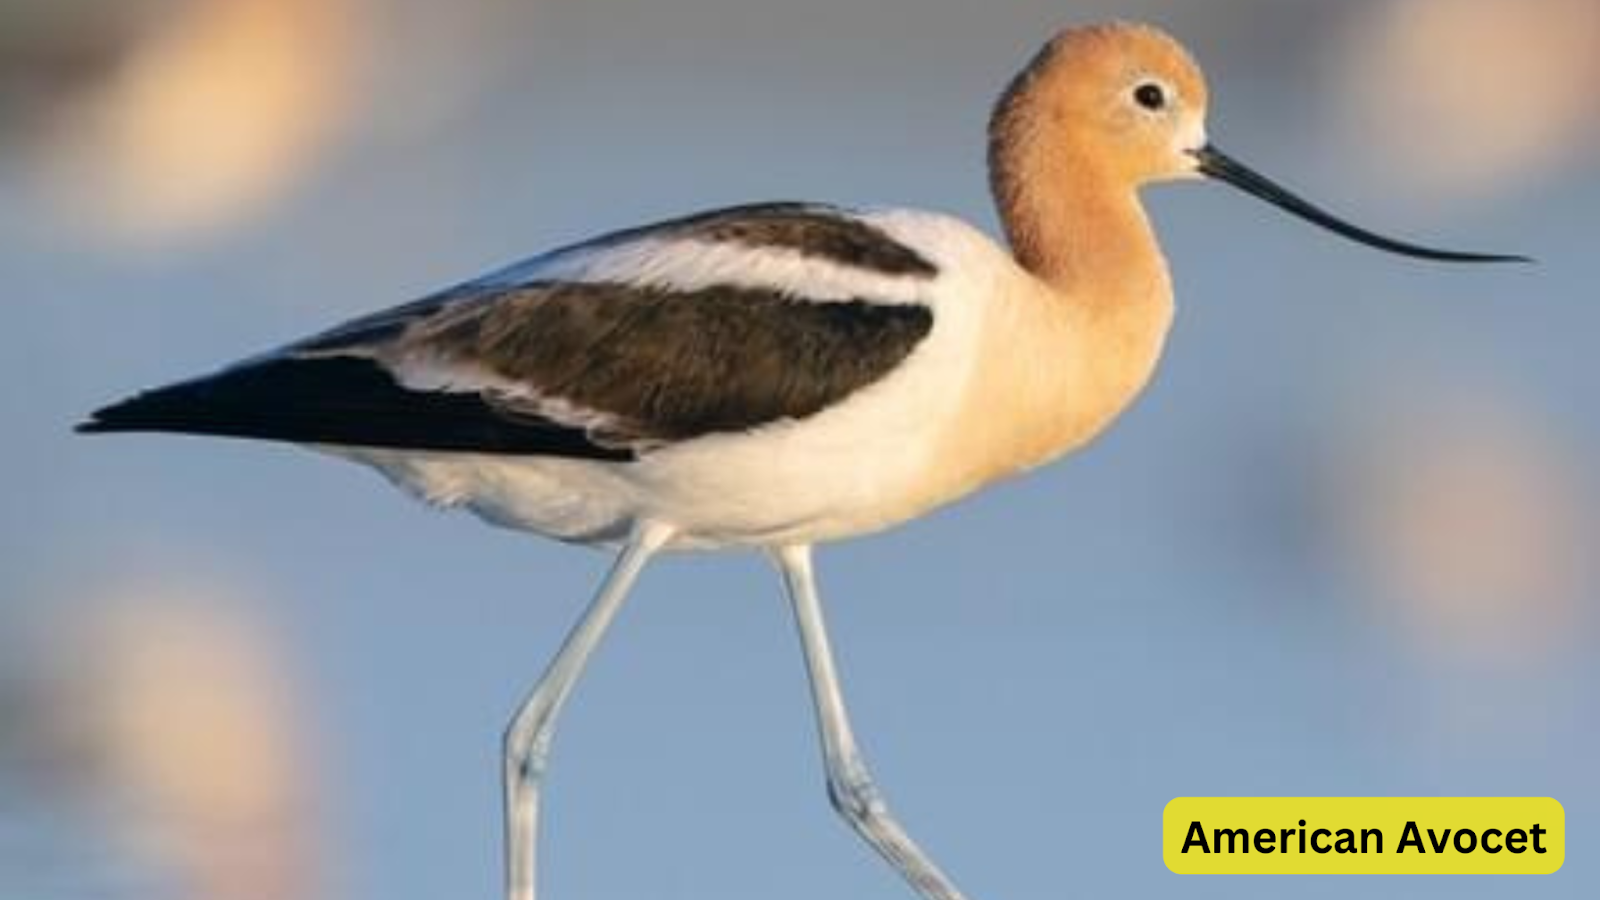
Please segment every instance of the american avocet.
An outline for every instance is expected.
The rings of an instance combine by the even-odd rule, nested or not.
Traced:
[[[770,553],[786,584],[812,686],[830,798],[840,815],[928,900],[954,900],[962,894],[893,819],[865,766],[846,712],[812,570],[812,545],[889,527],[1072,450],[1094,437],[1141,391],[1157,362],[1173,311],[1168,271],[1137,194],[1146,183],[1205,176],[1224,181],[1350,238],[1394,252],[1434,260],[1480,262],[1521,258],[1430,249],[1375,235],[1332,217],[1222,154],[1206,138],[1207,85],[1187,52],[1168,36],[1146,25],[1117,24],[1066,30],[1050,41],[1004,92],[990,120],[992,185],[1010,250],[957,219],[914,210],[852,211],[818,204],[780,203],[726,209],[608,235],[528,260],[413,303],[353,321],[209,376],[150,391],[95,413],[82,431],[167,431],[286,441],[310,445],[372,466],[428,503],[467,508],[492,523],[572,542],[620,547],[612,571],[505,733],[504,779],[509,898],[532,900],[539,793],[557,715],[590,655],[646,563],[661,550],[748,547]]]

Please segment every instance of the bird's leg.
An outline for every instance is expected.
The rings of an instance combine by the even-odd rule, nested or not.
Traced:
[[[828,793],[833,807],[862,838],[884,857],[927,900],[964,900],[963,895],[909,836],[889,811],[858,750],[846,710],[815,583],[809,545],[776,548],[772,554],[781,571],[795,616],[811,683],[826,770]]]
[[[545,771],[556,717],[589,658],[648,560],[672,538],[671,528],[647,523],[636,528],[580,620],[574,626],[542,677],[512,719],[504,736],[504,785],[507,900],[533,900],[535,893],[535,861],[540,788]]]

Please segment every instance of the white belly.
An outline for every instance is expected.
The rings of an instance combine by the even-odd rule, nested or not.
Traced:
[[[713,436],[666,448],[629,463],[451,453],[325,448],[343,457],[370,464],[407,491],[432,504],[466,509],[493,524],[577,543],[612,543],[625,538],[636,520],[670,523],[680,535],[672,544],[679,549],[814,543],[881,529],[913,517],[938,501],[919,488],[916,477],[931,441],[911,432],[887,433],[878,440],[839,440],[837,435],[804,423],[789,423],[749,434]]]
[[[681,536],[673,545],[682,548],[817,542],[854,535],[895,525],[953,497],[950,489],[929,483],[927,475],[959,404],[972,360],[968,333],[936,335],[899,370],[831,408],[802,420],[783,421],[749,432],[710,435],[648,452],[634,462],[604,462],[556,458],[323,447],[346,458],[372,464],[401,487],[435,505],[467,508],[491,523],[579,543],[609,543],[625,538],[634,522],[646,520],[671,524]]]

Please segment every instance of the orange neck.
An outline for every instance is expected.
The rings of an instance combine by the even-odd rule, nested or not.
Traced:
[[[1016,260],[1040,285],[1037,322],[1060,322],[1056,329],[1037,327],[1038,340],[1056,345],[1043,350],[1040,357],[1055,360],[1048,369],[1060,375],[1038,389],[1039,417],[1056,416],[1060,431],[1049,438],[1054,447],[1070,446],[1099,431],[1143,389],[1158,362],[1173,315],[1171,285],[1166,264],[1132,182],[1119,172],[1097,169],[1091,153],[1073,152],[1071,140],[1058,133],[1046,139],[1035,129],[997,130],[991,163],[996,202]],[[1064,365],[1063,352],[1075,358],[1072,365]]]
[[[1087,154],[1036,146],[1040,141],[997,141],[992,166],[995,198],[1008,240],[1019,263],[1061,296],[1085,307],[1103,307],[1166,294],[1170,286],[1166,265],[1148,219],[1133,187],[1122,183],[1115,173],[1098,171]]]

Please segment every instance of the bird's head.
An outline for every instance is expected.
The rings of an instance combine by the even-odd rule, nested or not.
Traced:
[[[1350,239],[1394,253],[1443,261],[1462,262],[1527,261],[1525,257],[1440,250],[1383,237],[1337,218],[1227,156],[1209,140],[1206,121],[1210,93],[1204,75],[1186,49],[1166,33],[1143,24],[1115,23],[1067,29],[1051,40],[1013,82],[998,102],[991,125],[991,161],[997,194],[1018,191],[1027,177],[1082,180],[1134,190],[1157,181],[1203,178],[1224,182]]]

